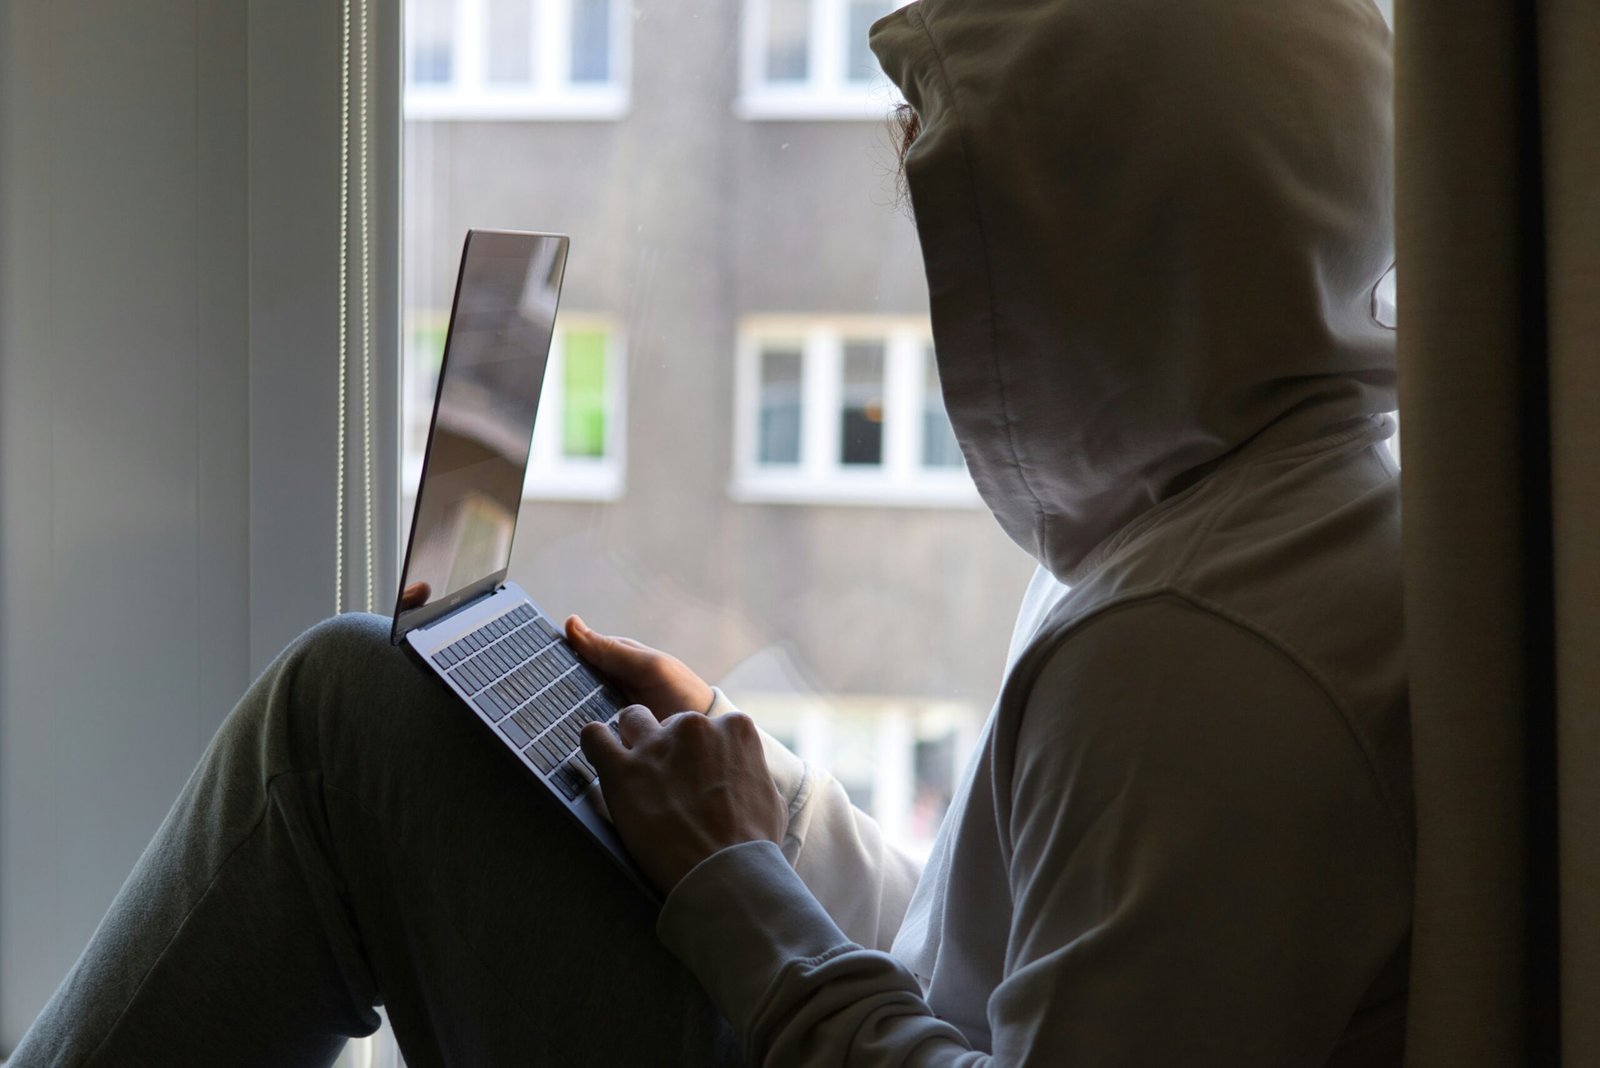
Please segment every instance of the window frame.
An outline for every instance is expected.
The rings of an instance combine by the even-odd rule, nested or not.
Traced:
[[[745,120],[880,120],[902,100],[898,92],[882,74],[865,84],[848,81],[850,0],[812,0],[807,38],[808,70],[804,81],[774,82],[765,79],[765,60],[771,0],[743,0],[741,5],[739,93],[734,104],[735,114]],[[911,0],[889,0],[898,8]]]
[[[759,315],[743,317],[738,323],[735,360],[734,469],[728,493],[740,502],[974,508],[983,504],[965,466],[935,467],[923,464],[926,361],[932,358],[928,320],[916,317]],[[846,465],[840,460],[843,353],[846,341],[881,340],[885,347],[884,435],[882,464]],[[800,450],[797,464],[765,464],[759,461],[760,363],[764,348],[776,341],[798,342],[801,355]]]
[[[610,77],[606,82],[576,83],[571,80],[572,53],[571,42],[573,0],[534,0],[533,79],[524,85],[497,86],[488,81],[488,0],[454,0],[450,47],[451,77],[447,83],[415,83],[411,76],[411,38],[409,21],[405,37],[404,116],[407,121],[450,120],[492,120],[587,121],[620,119],[628,113],[631,101],[631,21],[620,0],[610,0]]]
[[[625,339],[621,330],[611,319],[600,315],[562,313],[552,340],[544,381],[564,384],[567,337],[572,333],[599,332],[605,337],[605,454],[598,458],[573,458],[562,454],[563,409],[551,388],[543,388],[530,451],[528,471],[522,491],[522,500],[618,501],[624,494],[627,414]]]

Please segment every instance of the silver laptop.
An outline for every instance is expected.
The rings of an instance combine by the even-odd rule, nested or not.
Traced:
[[[461,699],[558,805],[580,823],[646,893],[656,897],[622,845],[604,810],[594,770],[579,752],[579,731],[589,722],[613,722],[625,699],[613,686],[576,658],[557,625],[506,575],[567,255],[568,238],[562,235],[476,230],[468,233],[461,262],[393,624],[392,642],[407,644]],[[406,609],[406,591],[427,587],[426,603]]]

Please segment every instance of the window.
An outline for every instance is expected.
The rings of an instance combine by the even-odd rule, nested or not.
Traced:
[[[747,320],[741,329],[735,428],[737,461],[732,493],[738,500],[860,504],[975,505],[978,500],[946,416],[926,321],[857,317],[832,320],[765,318]]]
[[[615,500],[623,493],[624,394],[622,345],[619,332],[602,318],[562,312],[553,340],[530,452],[529,470],[524,489],[525,498],[580,500]],[[418,481],[447,326],[447,315],[413,316],[405,362],[404,476],[408,494]]]
[[[751,119],[879,119],[898,98],[868,47],[868,31],[873,22],[899,7],[902,0],[744,0],[740,114]]]
[[[963,702],[835,695],[824,701],[813,696],[766,692],[741,686],[741,707],[806,762],[829,771],[842,785],[853,804],[872,815],[889,838],[912,855],[925,858],[953,797],[983,720],[982,709]]]
[[[551,354],[531,448],[530,469],[524,493],[527,497],[610,500],[620,497],[623,490],[624,397],[621,349],[618,333],[603,324],[572,317],[558,330]]]
[[[622,0],[409,0],[406,6],[407,76],[404,111],[410,119],[562,119],[619,118],[627,109],[628,22]]]

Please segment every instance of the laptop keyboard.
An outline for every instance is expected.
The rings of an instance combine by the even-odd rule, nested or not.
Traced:
[[[620,694],[577,659],[558,630],[525,603],[431,656],[432,662],[469,695],[473,705],[487,715],[503,736],[537,766],[569,801],[576,799],[597,776],[579,749],[579,731],[591,721],[610,722],[624,702]]]

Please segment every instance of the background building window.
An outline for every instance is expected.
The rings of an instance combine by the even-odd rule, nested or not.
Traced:
[[[624,0],[424,0],[406,4],[407,78],[405,112],[408,119],[599,119],[620,117],[629,107],[626,78],[630,31]]]
[[[867,44],[870,24],[899,7],[901,0],[744,0],[741,93],[736,109],[747,119],[879,119],[897,97]]]
[[[527,498],[582,500],[614,500],[623,493],[624,390],[621,333],[601,318],[563,312],[558,320],[537,415],[524,494]],[[404,368],[404,474],[406,494],[413,494],[420,472],[447,327],[446,314],[413,314]]]
[[[845,39],[845,82],[851,85],[867,86],[882,77],[882,71],[868,44],[870,27],[873,23],[893,10],[897,5],[880,0],[847,0],[847,23]]]
[[[494,86],[529,86],[534,84],[534,31],[533,4],[526,0],[487,0],[487,30],[488,82]]]
[[[603,84],[611,81],[613,66],[613,5],[611,0],[572,0],[571,32],[572,36],[570,79],[575,84]]]
[[[776,341],[762,344],[759,353],[759,399],[757,461],[762,466],[792,466],[798,464],[800,457],[802,368],[803,364],[803,343]]]
[[[932,344],[925,346],[924,358],[925,374],[923,390],[923,411],[922,464],[928,468],[964,468],[964,459],[945,410]]]
[[[849,466],[881,466],[883,462],[883,435],[885,412],[885,348],[883,340],[846,340],[843,346],[843,379],[839,463]]]
[[[768,692],[740,686],[741,708],[809,764],[828,771],[842,786],[854,805],[873,816],[892,842],[915,857],[926,858],[944,814],[948,810],[982,722],[971,707],[958,702],[859,695],[830,695],[826,700],[812,694]]]
[[[765,59],[762,80],[767,83],[790,84],[803,83],[807,80],[810,66],[810,48],[811,0],[767,0],[767,23],[764,37]]]
[[[737,461],[732,493],[738,500],[819,503],[899,504],[970,506],[979,503],[945,414],[926,320],[873,317],[823,319],[760,317],[741,323],[735,428]]]

